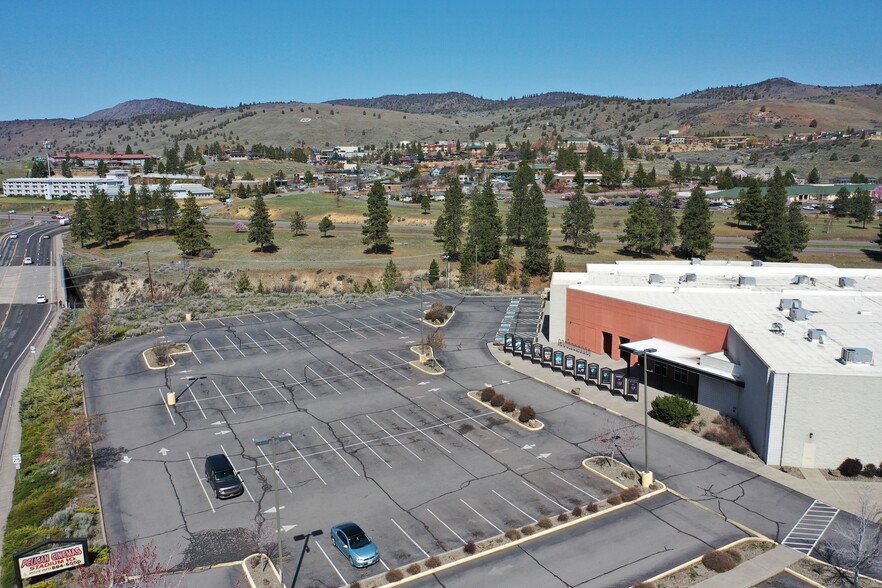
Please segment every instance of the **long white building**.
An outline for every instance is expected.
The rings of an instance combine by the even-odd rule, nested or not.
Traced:
[[[704,261],[693,265],[688,262],[618,262],[614,264],[588,264],[586,273],[554,273],[550,290],[549,341],[561,341],[635,365],[645,349],[650,386],[685,397],[738,419],[761,458],[768,464],[804,467],[837,467],[847,456],[877,465],[882,459],[882,306],[882,269],[840,268],[829,265]],[[629,375],[642,377],[642,366]]]
[[[11,178],[3,181],[3,192],[5,196],[25,196],[42,197],[48,200],[67,198],[88,198],[94,188],[105,191],[109,196],[116,196],[121,192],[127,192],[130,186],[127,172],[109,172],[106,177],[92,176],[82,176],[70,178],[55,176],[48,178]]]

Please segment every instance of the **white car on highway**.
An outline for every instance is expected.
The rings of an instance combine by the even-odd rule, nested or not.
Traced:
[[[48,300],[46,296],[41,294],[36,297],[36,303],[39,304],[47,303],[49,301]]]
[[[23,262],[25,266],[26,265],[32,265],[33,263],[32,258],[30,257],[25,257]]]
[[[19,237],[18,233],[14,232],[11,232],[9,236],[10,239],[18,239]]]

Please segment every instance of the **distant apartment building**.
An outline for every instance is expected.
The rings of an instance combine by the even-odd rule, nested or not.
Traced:
[[[142,167],[147,160],[157,161],[158,157],[146,154],[125,154],[121,153],[107,154],[83,153],[57,153],[49,157],[50,165],[56,165],[60,166],[63,161],[68,160],[82,160],[84,167],[98,167],[99,162],[103,160],[108,167],[126,167],[137,166]]]
[[[89,197],[93,189],[102,190],[110,196],[115,196],[122,192],[127,192],[130,186],[128,174],[124,172],[110,172],[106,177],[92,176],[83,176],[71,178],[54,176],[49,178],[11,178],[3,181],[3,191],[5,196],[28,196],[41,197],[48,200],[69,198],[76,199]]]

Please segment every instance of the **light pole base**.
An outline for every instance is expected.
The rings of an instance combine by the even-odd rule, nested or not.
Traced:
[[[168,406],[174,406],[176,403],[176,396],[174,392],[168,392],[167,395],[167,402]]]
[[[641,486],[644,488],[649,488],[653,484],[654,480],[654,475],[650,470],[645,472],[640,472],[641,482]]]

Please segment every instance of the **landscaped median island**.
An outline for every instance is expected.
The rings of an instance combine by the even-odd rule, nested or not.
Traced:
[[[740,564],[764,553],[774,548],[776,544],[769,540],[754,538],[747,538],[739,540],[720,549],[708,551],[701,556],[650,580],[636,584],[634,588],[684,588],[698,584],[717,574],[732,570]]]
[[[445,305],[439,302],[434,302],[430,308],[424,312],[424,322],[439,328],[447,325],[448,322],[452,319],[455,314],[454,307],[450,305]]]
[[[173,356],[192,352],[188,343],[172,343],[168,341],[161,341],[152,347],[144,351],[142,355],[149,369],[163,369],[174,366],[175,362]]]
[[[251,586],[260,588],[278,585],[281,578],[274,564],[266,554],[257,553],[245,558],[242,562],[242,566],[246,578]]]
[[[507,399],[501,394],[496,392],[493,387],[486,387],[480,391],[471,391],[467,393],[468,397],[478,402],[494,411],[501,416],[520,426],[529,430],[537,431],[544,428],[544,423],[536,419],[535,410],[529,405],[525,405],[519,408],[513,400]]]
[[[503,534],[475,542],[469,542],[459,548],[435,555],[401,568],[394,568],[382,574],[349,584],[354,588],[378,588],[384,586],[398,586],[472,561],[479,558],[511,548],[613,511],[626,507],[630,503],[651,497],[665,490],[664,484],[657,483],[648,489],[640,488],[638,473],[623,463],[602,456],[588,460],[598,459],[607,462],[619,472],[623,469],[631,469],[631,475],[624,478],[636,481],[634,485],[628,485],[617,482],[591,468],[587,468],[621,488],[621,491],[612,493],[605,500],[575,507],[571,510],[557,515],[540,519],[537,523],[509,529]]]

